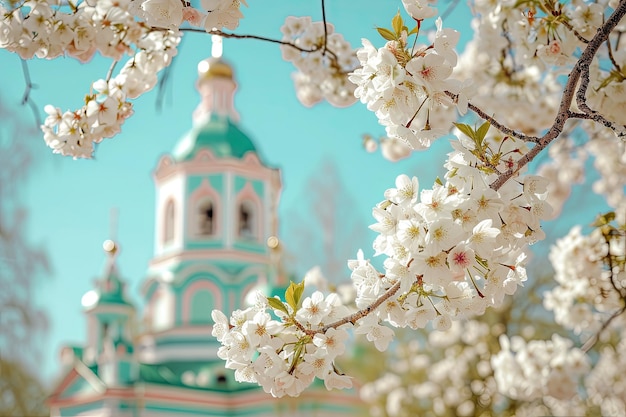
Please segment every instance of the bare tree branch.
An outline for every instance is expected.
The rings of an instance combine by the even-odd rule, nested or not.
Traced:
[[[37,106],[30,96],[31,90],[37,87],[32,83],[29,70],[27,61],[20,58],[25,84],[25,90],[22,99],[21,104],[24,105],[28,104],[32,112],[35,119],[35,122],[38,126],[42,124],[40,114]]]
[[[324,29],[324,42],[322,50],[323,53],[325,53],[327,49],[328,33],[327,28],[326,15],[325,4],[325,0],[321,0],[322,17]]]

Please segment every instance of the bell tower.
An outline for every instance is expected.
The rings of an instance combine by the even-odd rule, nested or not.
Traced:
[[[144,328],[151,337],[147,337],[146,350],[157,360],[195,357],[197,360],[215,358],[216,343],[210,335],[211,311],[216,308],[227,312],[244,306],[246,297],[258,289],[268,290],[279,284],[273,256],[278,248],[277,208],[281,187],[280,172],[276,169],[266,166],[249,136],[240,129],[237,123],[239,116],[234,107],[234,96],[237,86],[232,68],[214,50],[214,56],[199,63],[197,87],[201,100],[193,115],[193,126],[169,154],[161,158],[153,174],[156,191],[155,251],[143,289],[146,305]],[[214,344],[215,349],[192,350],[192,342]]]

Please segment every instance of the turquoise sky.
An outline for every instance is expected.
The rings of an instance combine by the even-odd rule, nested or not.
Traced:
[[[91,289],[104,264],[102,242],[110,236],[110,211],[114,206],[119,212],[117,238],[121,246],[119,261],[121,272],[127,279],[131,296],[138,300],[138,288],[153,252],[154,226],[154,189],[151,174],[161,154],[172,150],[176,142],[191,126],[191,113],[200,100],[194,86],[197,74],[197,63],[210,55],[210,38],[207,34],[185,34],[167,84],[163,109],[156,111],[156,90],[134,102],[135,115],[124,124],[122,134],[101,144],[94,160],[79,160],[53,155],[40,138],[35,138],[36,166],[24,191],[24,202],[29,211],[28,231],[32,242],[47,248],[52,264],[52,275],[41,280],[36,301],[50,314],[51,326],[43,360],[44,377],[53,378],[58,370],[57,356],[62,343],[84,343],[86,330],[80,303],[82,295]],[[239,86],[235,102],[240,115],[242,128],[253,138],[265,161],[281,169],[284,183],[280,213],[303,209],[300,199],[308,177],[325,174],[316,169],[325,158],[334,159],[339,167],[340,177],[354,201],[353,216],[371,224],[371,209],[400,172],[418,175],[422,186],[429,186],[436,175],[442,175],[443,155],[450,150],[444,139],[430,152],[420,154],[399,163],[390,163],[377,154],[368,154],[361,148],[361,134],[368,133],[378,136],[384,133],[375,116],[359,103],[347,109],[337,109],[325,104],[308,110],[297,101],[291,81],[292,65],[283,61],[277,45],[251,40],[225,39],[223,57],[233,64]],[[64,109],[79,107],[93,80],[105,77],[110,61],[97,58],[85,67],[70,59],[58,59],[53,61],[36,60],[29,63],[31,76],[38,88],[31,93],[42,114],[44,105],[53,104]],[[362,37],[377,39],[374,26],[387,26],[401,3],[388,0],[327,0],[327,18],[356,48]],[[320,3],[310,0],[274,0],[267,2],[251,0],[237,32],[280,38],[280,27],[288,15],[312,15],[314,20],[321,20]],[[20,60],[17,56],[0,49],[0,90],[3,100],[18,108],[24,87]],[[461,5],[454,18],[444,21],[444,26],[465,27],[464,37],[468,38],[469,14]],[[18,109],[25,123],[34,123],[30,108],[24,107]],[[355,248],[362,247],[371,253],[371,242],[355,242]],[[281,235],[289,241],[289,230],[281,230]]]

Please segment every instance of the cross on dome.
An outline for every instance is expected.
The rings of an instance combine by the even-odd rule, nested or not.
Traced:
[[[119,246],[116,242],[117,229],[118,217],[118,212],[117,208],[113,207],[110,211],[110,234],[111,238],[104,241],[103,244],[103,250],[108,254],[110,259],[109,263],[112,263],[116,256],[119,250]]]
[[[222,37],[219,35],[215,34],[211,36],[212,47],[211,50],[211,56],[214,58],[221,58],[223,51],[223,46]],[[215,28],[213,28],[213,30],[218,30]]]
[[[197,126],[203,124],[213,116],[226,117],[235,123],[239,120],[239,116],[234,107],[233,100],[234,93],[237,86],[234,80],[233,68],[226,62],[222,59],[223,49],[222,36],[214,33],[211,37],[211,57],[200,61],[198,65],[198,81],[196,85],[201,96],[201,102],[194,113],[194,122]],[[214,28],[212,32],[218,31]]]

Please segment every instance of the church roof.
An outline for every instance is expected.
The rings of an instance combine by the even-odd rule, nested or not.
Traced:
[[[180,162],[190,160],[202,149],[207,149],[211,151],[216,158],[232,158],[241,159],[249,152],[253,152],[258,155],[257,150],[249,137],[239,129],[239,128],[229,117],[212,114],[207,121],[192,128],[177,144],[172,154],[174,160]]]
[[[236,382],[233,371],[225,369],[222,361],[196,362],[190,361],[188,362],[177,362],[154,364],[149,364],[143,363],[139,364],[139,380],[143,382],[170,386],[174,386],[202,390],[232,392],[252,390],[258,390],[259,386],[255,384]]]

